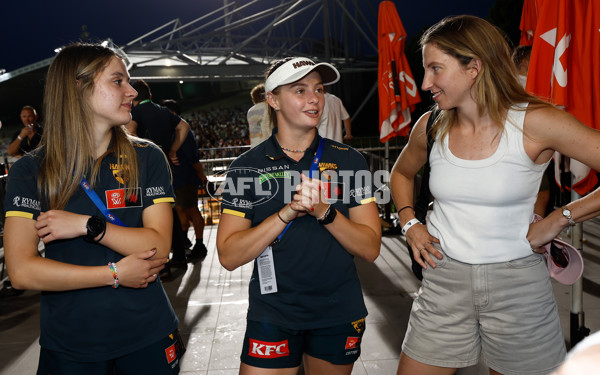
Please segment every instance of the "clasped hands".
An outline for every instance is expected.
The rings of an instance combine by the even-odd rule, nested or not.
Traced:
[[[293,197],[291,202],[280,210],[279,213],[280,217],[288,223],[298,217],[301,217],[308,214],[316,218],[322,217],[326,211],[329,205],[325,192],[324,186],[325,183],[318,179],[312,179],[302,173],[301,176],[301,183],[296,186],[296,192]]]

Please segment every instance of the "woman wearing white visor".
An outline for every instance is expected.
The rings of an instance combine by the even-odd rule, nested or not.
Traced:
[[[324,63],[317,64],[306,58],[288,58],[274,63],[267,72],[265,89],[271,120],[275,127],[270,138],[236,159],[230,167],[223,188],[223,213],[219,225],[217,243],[220,261],[229,271],[255,260],[253,273],[249,287],[249,306],[246,331],[241,358],[240,374],[295,374],[303,362],[305,374],[321,373],[350,374],[354,363],[358,359],[367,312],[353,258],[357,256],[372,262],[379,255],[381,240],[378,213],[374,202],[371,175],[363,156],[348,146],[319,136],[316,129],[324,106],[324,86],[339,81],[339,73],[332,65]]]

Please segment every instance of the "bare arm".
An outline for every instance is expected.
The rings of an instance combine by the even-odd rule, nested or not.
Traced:
[[[39,238],[35,226],[36,221],[21,217],[7,217],[5,224],[4,242],[6,265],[13,286],[18,289],[54,291],[62,291],[113,285],[113,277],[108,265],[90,266],[79,266],[60,262],[39,256],[38,251]],[[124,258],[117,263],[119,281],[122,286],[139,288],[144,287],[156,280],[157,274],[164,266],[166,259],[149,259],[154,255],[154,251],[148,250]]]
[[[245,218],[239,217],[231,214],[223,213],[220,219],[217,235],[217,248],[220,262],[227,270],[231,271],[257,258],[277,237],[284,229],[286,225],[278,216],[277,213],[272,215],[255,227],[251,227],[251,221]],[[285,211],[285,207],[280,211]]]
[[[344,140],[350,141],[353,137],[351,131],[351,120],[352,119],[348,118],[344,120],[343,119],[343,123],[345,131]]]
[[[343,215],[338,213],[334,221],[324,226],[349,253],[359,257],[369,262],[373,262],[379,256],[381,245],[381,229],[378,212],[374,202],[373,202],[354,207],[349,209],[349,219]]]
[[[399,212],[399,217],[400,225],[403,226],[415,217],[414,209],[405,207],[414,207],[414,177],[421,168],[427,161],[427,145],[426,126],[430,113],[422,116],[417,122],[410,135],[408,143],[404,148],[399,156],[392,169],[390,180],[390,186],[393,200]],[[429,243],[434,242],[439,242],[439,240],[429,234],[425,225],[416,224],[409,228],[406,234],[406,239],[408,243],[412,248],[415,259],[423,268],[427,268],[426,262],[434,268],[436,263],[430,257],[430,253],[441,259],[441,254]],[[424,249],[428,251],[420,251]]]
[[[176,154],[177,151],[181,146],[184,142],[191,128],[185,119],[181,119],[175,129],[175,138],[171,146],[169,153],[169,157],[172,162],[177,165],[179,164]]]
[[[206,183],[207,179],[206,175],[205,175],[202,163],[198,161],[199,162],[194,163],[192,166],[196,172],[196,173],[198,177],[202,182],[204,184]]]
[[[561,110],[554,108],[530,108],[527,112],[524,127],[525,134],[524,141],[525,150],[532,160],[541,163],[549,160],[553,152],[557,151],[564,155],[577,160],[595,170],[600,170],[600,131],[589,128],[583,124],[573,116]],[[562,214],[562,210],[558,209],[551,213],[543,220],[530,226],[528,238],[533,248],[538,247],[548,242],[568,225],[568,221]],[[567,205],[571,212],[573,218],[577,223],[600,215],[600,190],[597,189],[589,194]]]
[[[144,226],[140,228],[122,227],[111,223],[107,223],[106,233],[99,243],[124,256],[156,249],[155,258],[167,258],[170,253],[172,229],[172,210],[169,203],[158,203],[144,209],[142,216]],[[61,239],[68,239],[83,236],[87,234],[86,224],[90,216],[77,214],[59,210],[52,210],[40,214],[35,224],[37,235],[45,243]]]
[[[21,155],[21,153],[20,146],[25,137],[27,137],[32,133],[34,133],[33,128],[26,126],[24,126],[21,130],[18,136],[8,145],[7,149],[7,153],[11,156],[17,156]],[[21,139],[18,138],[20,137]]]

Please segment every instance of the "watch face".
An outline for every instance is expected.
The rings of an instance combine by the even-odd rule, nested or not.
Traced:
[[[87,226],[88,234],[94,237],[95,237],[102,233],[104,229],[105,223],[103,220],[97,217],[92,217],[87,221]]]
[[[571,214],[570,210],[568,209],[564,209],[563,211],[563,215],[568,216],[572,215]]]

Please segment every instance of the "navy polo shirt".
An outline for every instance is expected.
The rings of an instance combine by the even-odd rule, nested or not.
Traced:
[[[200,157],[197,144],[195,140],[193,132],[190,130],[187,135],[185,140],[179,149],[178,149],[176,154],[179,161],[179,165],[172,165],[171,167],[173,175],[173,188],[176,190],[188,185],[193,185],[198,186],[201,182],[193,165],[199,161]]]
[[[249,301],[248,320],[263,321],[292,329],[312,329],[328,327],[355,321],[367,315],[360,283],[352,255],[312,216],[306,215],[294,220],[279,242],[272,246],[278,292],[261,296],[256,261],[249,287]],[[321,137],[317,135],[299,162],[289,158],[282,150],[275,137],[276,128],[273,135],[266,141],[238,157],[231,165],[222,186],[222,212],[248,219],[254,227],[289,203],[300,180],[300,172],[308,174]],[[324,150],[319,164],[320,179],[334,181],[333,174],[344,175],[338,182],[327,185],[335,192],[332,196],[332,203],[339,213],[348,217],[350,208],[374,201],[371,176],[364,157],[353,148],[324,138]]]
[[[142,138],[148,139],[155,143],[167,154],[171,148],[173,137],[175,133],[175,129],[181,120],[181,118],[173,113],[168,109],[149,100],[147,101],[142,101],[132,108],[131,112],[132,120],[138,124],[136,134]]]
[[[177,329],[178,321],[160,281],[156,280],[144,289],[100,287],[61,292],[43,292],[41,299],[41,331],[40,344],[43,348],[63,353],[73,361],[103,361],[133,352],[160,340]],[[114,156],[110,155],[103,159],[98,181],[93,189],[111,212],[129,227],[142,227],[142,213],[145,208],[157,203],[174,201],[170,174],[165,156],[155,145],[143,141],[135,145],[139,164],[139,188],[134,190],[123,189],[122,180]],[[37,180],[41,151],[23,156],[13,165],[8,176],[5,206],[7,217],[15,216],[36,219],[41,212],[49,209],[37,191]],[[119,261],[123,256],[100,244],[85,242],[82,237],[55,241],[45,244],[45,257],[62,262],[86,266],[100,266]],[[78,214],[104,216],[80,186],[64,209]]]

